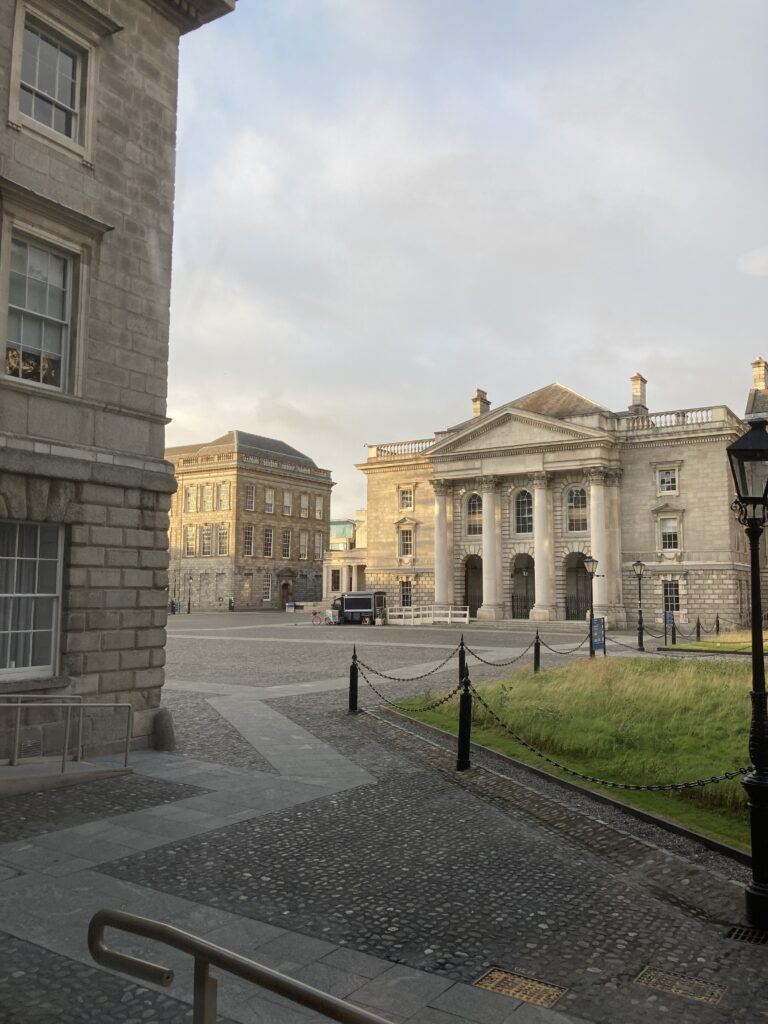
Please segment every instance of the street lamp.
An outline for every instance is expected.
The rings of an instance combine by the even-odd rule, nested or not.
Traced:
[[[193,575],[189,574],[188,579],[188,595],[187,610],[187,614],[191,614],[191,596],[192,580],[192,576]]]
[[[631,564],[637,578],[638,588],[638,622],[637,626],[638,638],[638,651],[644,651],[644,639],[642,609],[642,597],[641,582],[646,565],[639,559]]]
[[[752,712],[748,751],[754,769],[743,781],[749,803],[752,856],[752,881],[745,891],[747,921],[757,928],[768,929],[768,746],[761,596],[759,553],[759,544],[766,518],[766,502],[768,498],[768,437],[765,418],[752,421],[748,432],[726,448],[738,495],[731,507],[746,530],[750,548],[752,658]]]
[[[590,556],[584,559],[584,567],[590,578],[590,597],[589,620],[589,654],[590,658],[594,658],[595,654],[594,648],[593,631],[594,606],[593,603],[593,584],[598,562],[597,560]]]

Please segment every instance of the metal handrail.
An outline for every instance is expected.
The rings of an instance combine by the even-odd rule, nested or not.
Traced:
[[[79,712],[77,744],[73,760],[80,761],[82,756],[83,711],[88,708],[111,709],[127,709],[125,748],[124,753],[124,766],[128,766],[131,736],[133,731],[133,706],[127,703],[84,702],[80,697],[80,703],[70,703],[68,697],[57,702],[50,698],[26,702],[18,701],[14,704],[0,704],[0,711],[16,709],[13,745],[9,762],[10,766],[16,766],[19,760],[19,751],[21,727],[21,710],[37,707],[51,708],[60,707],[66,709],[65,722],[65,732],[63,745],[61,774],[66,773],[67,754],[71,724],[71,713],[74,708]]]
[[[101,909],[91,918],[88,929],[88,944],[91,955],[98,964],[161,986],[169,986],[175,977],[172,969],[107,948],[104,941],[104,928],[110,927],[162,943],[194,957],[193,1006],[193,1024],[216,1024],[217,981],[209,975],[209,968],[213,967],[265,988],[344,1024],[392,1024],[383,1018],[207,941],[173,926],[141,916],[115,910]]]
[[[64,703],[68,701],[81,702],[84,700],[84,696],[77,694],[64,694],[49,695],[30,693],[0,693],[0,700],[14,700],[18,702],[25,700],[37,702],[46,701],[56,701],[60,703]]]

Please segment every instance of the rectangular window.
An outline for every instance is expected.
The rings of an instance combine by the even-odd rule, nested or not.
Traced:
[[[672,493],[677,493],[678,489],[677,476],[677,468],[669,468],[658,470],[658,490],[659,494]]]
[[[262,599],[265,601],[271,601],[272,595],[272,574],[266,573],[263,578],[262,591]]]
[[[188,557],[194,556],[196,549],[195,545],[196,539],[196,528],[193,526],[184,526],[184,555]]]
[[[9,522],[0,522],[0,675],[29,676],[52,675],[55,668],[61,586],[62,539],[60,526]]]
[[[217,551],[218,555],[228,555],[229,528],[227,525],[219,525],[217,532]]]
[[[220,483],[216,485],[216,507],[220,510],[229,510],[230,506],[230,486],[229,481],[225,483]]]
[[[334,592],[339,592],[341,589],[341,573],[340,569],[331,569],[331,590]]]
[[[309,533],[306,531],[301,531],[299,537],[299,559],[304,560],[308,559],[309,537]]]
[[[302,494],[300,497],[300,516],[303,518],[308,518],[309,512],[309,496],[306,494]]]
[[[283,514],[287,516],[292,515],[292,493],[284,490],[283,495]]]
[[[211,556],[213,552],[213,529],[212,525],[202,525],[200,528],[200,552],[201,556]]]
[[[291,530],[284,530],[282,534],[282,558],[290,558],[291,552]]]
[[[321,560],[323,556],[323,535],[319,533],[315,533],[315,543],[314,556],[316,560]]]
[[[264,534],[263,553],[264,557],[272,557],[273,553],[273,528],[268,527],[264,529]]]
[[[316,520],[323,520],[323,496],[315,496],[315,516]]]
[[[213,511],[213,503],[214,493],[212,484],[204,484],[202,491],[202,511]]]
[[[184,511],[189,512],[197,512],[197,488],[193,486],[187,486],[184,490]]]
[[[270,514],[274,513],[274,498],[275,494],[274,489],[268,487],[265,491],[265,500],[264,511]]]
[[[410,529],[402,529],[399,533],[399,553],[401,557],[407,557],[413,555],[413,531]]]
[[[400,591],[401,605],[404,607],[412,607],[412,582],[409,580],[405,580],[400,582]]]
[[[664,611],[670,611],[674,612],[680,610],[679,581],[663,581]]]
[[[400,510],[413,510],[413,488],[400,488]]]
[[[82,80],[85,60],[84,54],[68,41],[27,18],[24,27],[20,76],[19,111],[49,129],[74,141],[78,140]]]
[[[245,510],[253,511],[255,507],[255,488],[253,484],[247,484],[245,490]]]
[[[243,547],[244,555],[251,556],[253,555],[253,545],[254,531],[252,526],[246,526],[244,529],[244,543]]]
[[[568,493],[567,524],[567,528],[568,532],[584,532],[588,530],[587,513],[587,494],[584,488],[579,487],[571,489]]]
[[[61,390],[66,379],[69,343],[72,260],[38,244],[14,237],[11,242],[11,250],[5,375],[44,385]]]
[[[677,550],[679,546],[679,541],[678,522],[677,518],[660,518],[661,545],[663,550]]]

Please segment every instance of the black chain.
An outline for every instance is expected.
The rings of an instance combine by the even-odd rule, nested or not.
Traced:
[[[662,657],[668,656],[669,650],[662,651],[644,650],[639,652],[636,646],[630,645],[617,640],[610,636],[606,636],[606,639],[610,642],[616,645],[631,651],[638,655],[643,655],[643,654]]]
[[[485,665],[495,667],[503,667],[511,665],[520,660],[524,657],[535,643],[535,637],[524,650],[517,656],[509,660],[500,662],[492,662],[485,659],[466,645],[465,648],[466,653],[469,654]]]
[[[379,672],[373,668],[364,663],[358,658],[356,664],[371,673],[381,678],[398,682],[407,682],[420,680],[428,677],[438,672],[455,656],[459,649],[458,645],[441,663],[434,668],[420,675],[409,677],[399,677]]]
[[[577,646],[565,651],[561,651],[554,648],[547,644],[544,640],[540,640],[541,645],[551,652],[556,654],[567,655],[573,653],[583,647],[586,642],[590,639],[588,634]]]
[[[404,712],[423,712],[433,710],[441,706],[446,703],[456,695],[461,690],[461,684],[457,685],[451,692],[438,699],[426,705],[419,707],[406,707],[390,700],[378,690],[376,686],[368,679],[364,672],[360,672],[365,682],[369,685],[376,695],[388,705]]]
[[[633,791],[663,792],[685,790],[732,779],[750,772],[753,768],[747,767],[724,773],[720,776],[680,783],[660,784],[628,784],[604,780],[588,775],[567,767],[536,748],[514,732],[482,697],[473,686],[469,686],[476,698],[491,716],[512,738],[526,749],[549,764],[573,777],[609,788]]]
[[[645,626],[643,628],[644,633],[649,635],[654,638],[659,639],[663,637],[665,633],[656,633],[649,628]]]

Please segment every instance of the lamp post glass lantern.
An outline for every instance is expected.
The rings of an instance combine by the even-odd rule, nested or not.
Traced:
[[[598,563],[595,558],[589,556],[584,559],[584,567],[590,578],[590,594],[589,617],[589,654],[590,658],[594,658],[595,654],[594,648],[593,629],[594,610],[593,597],[593,589],[594,579]]]
[[[642,579],[645,569],[645,563],[638,559],[631,565],[636,576],[638,585],[638,623],[637,627],[638,639],[638,651],[644,651],[644,638],[642,608]]]
[[[752,856],[752,881],[745,891],[746,915],[750,925],[768,931],[768,716],[766,712],[766,694],[764,661],[759,543],[765,523],[768,492],[768,436],[765,419],[752,421],[748,432],[728,447],[727,451],[736,489],[737,497],[731,506],[746,531],[750,549],[752,663],[752,712],[749,739],[749,753],[753,770],[743,781],[749,804]]]

